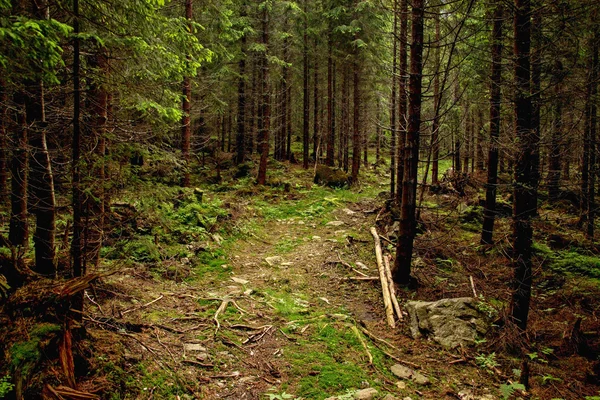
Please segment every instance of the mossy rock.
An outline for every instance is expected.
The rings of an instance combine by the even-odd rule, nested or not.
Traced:
[[[314,181],[317,184],[323,185],[334,188],[342,188],[350,185],[350,181],[349,176],[342,170],[323,165],[319,165],[316,170],[315,174]]]

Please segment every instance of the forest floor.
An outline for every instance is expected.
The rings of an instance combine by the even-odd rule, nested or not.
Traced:
[[[202,187],[203,192],[140,182],[114,202],[112,220],[120,229],[112,235],[103,254],[102,272],[111,273],[86,293],[85,322],[88,334],[79,351],[87,357],[80,365],[88,372],[81,389],[100,391],[106,399],[299,399],[352,398],[359,389],[376,388],[376,398],[468,399],[539,398],[581,399],[598,395],[598,308],[600,259],[594,246],[575,230],[576,213],[566,205],[541,210],[537,228],[534,287],[528,343],[515,352],[513,333],[496,328],[475,347],[446,350],[430,340],[411,338],[406,316],[393,330],[386,323],[379,282],[348,279],[364,275],[378,276],[370,227],[375,226],[385,239],[393,231],[391,216],[384,203],[388,180],[384,173],[371,173],[359,189],[330,189],[311,184],[311,172],[279,163],[269,188],[256,188],[249,178]],[[495,247],[479,247],[480,208],[477,203],[478,189],[474,186],[467,195],[426,195],[422,205],[422,231],[417,240],[413,274],[420,284],[416,290],[401,289],[397,295],[401,304],[413,299],[424,300],[473,296],[473,285],[483,306],[493,318],[504,315],[510,296],[511,268],[506,256],[510,235],[510,218],[497,219]],[[426,386],[398,379],[389,369],[397,363],[416,369],[431,380]],[[523,358],[529,361],[531,389],[526,393],[515,389]],[[393,255],[393,246],[384,240],[384,253]],[[598,268],[589,274],[583,267]]]

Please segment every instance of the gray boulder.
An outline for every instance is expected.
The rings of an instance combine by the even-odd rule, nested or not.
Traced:
[[[433,302],[417,301],[407,302],[406,307],[409,314],[411,334],[415,338],[422,336],[429,337],[447,348],[453,348],[463,345],[474,344],[476,337],[485,335],[489,327],[489,322],[484,314],[477,307],[478,300],[474,298],[451,298]]]

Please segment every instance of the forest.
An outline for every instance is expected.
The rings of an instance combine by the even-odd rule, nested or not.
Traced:
[[[600,4],[593,0],[0,0],[0,400],[168,399],[380,399],[600,399],[600,247],[595,241],[599,168],[597,139],[600,69]]]

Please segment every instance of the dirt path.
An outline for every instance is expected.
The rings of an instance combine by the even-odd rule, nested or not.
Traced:
[[[469,393],[486,394],[489,378],[470,365],[448,364],[460,358],[426,342],[409,339],[406,321],[394,331],[386,326],[378,282],[347,280],[360,274],[378,276],[369,228],[375,221],[376,203],[367,201],[359,204],[340,204],[333,212],[323,215],[258,221],[249,234],[233,243],[208,272],[178,275],[188,261],[180,260],[160,276],[143,265],[122,270],[100,288],[100,308],[90,304],[91,332],[101,357],[90,368],[103,369],[108,380],[120,381],[120,387],[106,388],[122,395],[116,398],[245,399],[286,398],[323,399],[333,396],[350,396],[360,388],[373,387],[379,391],[377,398],[406,398],[442,398],[466,388]],[[398,359],[419,367],[432,379],[433,385],[424,386],[399,381],[389,370]],[[219,252],[217,242],[200,252]],[[405,298],[415,293],[401,293]]]

